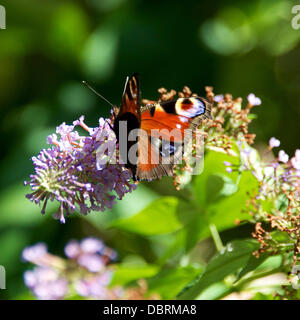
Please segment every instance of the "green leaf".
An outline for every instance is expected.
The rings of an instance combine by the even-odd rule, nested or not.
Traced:
[[[205,159],[205,164],[203,173],[195,178],[193,186],[195,199],[199,206],[198,212],[194,219],[189,224],[184,232],[186,233],[186,249],[189,250],[199,241],[210,235],[209,224],[214,224],[219,232],[231,228],[235,226],[235,221],[249,219],[251,216],[245,213],[247,209],[246,202],[248,198],[248,193],[258,188],[258,182],[251,172],[247,171],[243,171],[238,179],[238,172],[227,173],[224,164],[224,160],[236,165],[239,163],[238,158],[219,152],[209,151]]]
[[[159,272],[159,267],[155,265],[149,264],[128,264],[124,263],[126,264],[119,264],[114,270],[112,281],[111,280],[110,286],[120,285],[123,286],[135,280],[147,278],[152,277],[157,274],[158,270]]]
[[[137,189],[132,192],[127,194],[120,200],[116,200],[116,203],[111,210],[107,210],[101,214],[95,212],[83,218],[89,220],[96,228],[101,230],[107,228],[113,221],[121,219],[126,219],[136,214],[161,196],[147,187],[141,183]]]
[[[198,212],[194,219],[191,221],[189,223],[185,228],[179,231],[178,239],[186,249],[186,252],[189,252],[200,240],[210,236],[210,232],[208,219],[207,218],[204,213],[205,212]],[[178,248],[178,243],[177,246]]]
[[[276,296],[272,293],[268,294],[264,294],[259,292],[257,292],[253,298],[250,300],[280,300],[280,296]]]
[[[232,181],[232,179],[223,174],[213,174],[208,177],[206,184],[206,190],[207,196],[206,200],[207,204],[215,203],[219,201],[224,197],[229,196],[233,194],[238,190],[238,186]]]
[[[276,207],[279,211],[284,212],[287,210],[289,203],[289,201],[285,194],[283,194],[279,195],[276,199],[276,202],[275,203]]]
[[[252,255],[247,264],[239,273],[236,281],[238,281],[249,273],[257,274],[269,272],[278,269],[282,264],[283,260],[282,256],[279,255],[270,257],[266,252],[265,254],[261,254],[258,259]]]
[[[157,293],[164,299],[174,299],[177,294],[196,276],[200,274],[204,269],[196,269],[190,266],[186,267],[171,269],[167,269],[163,270],[154,277],[148,280],[148,288],[149,292]]]
[[[229,286],[222,281],[220,281],[209,286],[205,289],[202,292],[198,297],[197,299],[200,300],[216,300],[222,297],[223,297],[231,292],[231,290],[230,286]]]
[[[262,210],[266,212],[270,212],[274,209],[275,205],[275,201],[272,197],[261,201],[262,209]]]
[[[290,245],[294,246],[294,242],[293,241],[286,232],[278,231],[280,230],[275,230],[270,233],[271,238],[278,243],[282,244],[286,245],[284,246]]]
[[[229,162],[234,165],[239,165],[239,158],[220,152],[210,151],[205,154],[204,163],[204,168],[203,172],[199,175],[195,176],[193,183],[194,192],[197,202],[201,208],[205,208],[212,191],[211,187],[212,183],[212,179],[218,179],[216,178],[210,178],[213,175],[222,178],[226,177],[235,182],[238,176],[237,172],[230,173],[226,172],[224,162],[225,161]],[[218,184],[215,188],[215,190],[221,190],[224,183],[219,178]],[[209,178],[211,181],[209,182]]]
[[[184,289],[184,291],[180,294],[178,298],[183,300],[186,299],[197,299],[205,288],[206,288],[213,284],[222,280],[227,276],[236,272],[247,264],[252,255],[252,252],[256,250],[259,246],[257,242],[250,240],[238,240],[228,244],[223,252],[218,254],[210,261],[205,270],[203,274],[198,279],[194,279],[194,281]]]
[[[112,222],[109,226],[113,227],[147,236],[170,233],[179,230],[190,221],[194,214],[195,209],[188,203],[175,197],[163,197],[153,202],[147,207],[135,215],[126,219],[120,219]]]
[[[218,230],[221,231],[235,226],[235,220],[238,219],[243,220],[251,217],[249,213],[244,212],[247,210],[246,201],[249,197],[247,193],[252,191],[258,187],[258,183],[255,177],[248,171],[244,171],[241,176],[240,181],[238,187],[238,191],[230,196],[224,198],[218,202],[211,205],[207,208],[207,212],[209,217],[210,222],[215,224]]]
[[[238,174],[234,172],[230,175],[225,169],[224,161],[227,161],[238,166],[239,161],[238,157],[231,156],[222,152],[210,151],[205,154],[204,165],[204,171],[199,175],[194,177],[193,186],[195,200],[199,207],[194,218],[182,232],[185,233],[185,246],[187,251],[193,248],[196,243],[210,235],[209,224],[210,224],[209,207],[213,206],[217,203],[221,206],[222,200],[226,199],[237,192],[238,187],[234,181],[238,179]],[[225,217],[223,215],[218,223],[219,230],[225,230],[220,225]],[[234,226],[234,218],[229,225],[225,227],[229,227],[227,228]]]

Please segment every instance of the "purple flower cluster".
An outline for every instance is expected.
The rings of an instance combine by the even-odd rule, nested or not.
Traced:
[[[27,287],[33,292],[35,296],[41,300],[58,300],[63,299],[66,295],[68,291],[68,281],[60,276],[59,272],[53,269],[45,267],[38,267],[31,271],[26,271],[24,275],[24,280]]]
[[[32,158],[36,173],[30,176],[30,181],[26,181],[24,185],[30,185],[33,192],[27,195],[28,199],[42,206],[42,212],[44,215],[48,200],[52,201],[56,200],[60,203],[59,208],[54,217],[65,223],[65,214],[68,216],[76,210],[85,215],[92,211],[104,211],[106,208],[111,209],[115,203],[116,198],[120,199],[127,193],[135,189],[136,185],[130,183],[130,173],[122,164],[107,164],[100,167],[97,164],[97,153],[102,145],[108,142],[115,145],[116,139],[111,135],[112,131],[109,124],[110,120],[99,119],[99,127],[95,128],[89,128],[84,122],[84,117],[82,117],[71,125],[62,124],[57,128],[56,133],[48,136],[47,141],[53,148],[43,149],[38,156]],[[89,136],[80,136],[78,132],[73,130],[76,126],[80,126],[88,132]]]
[[[71,240],[65,247],[65,252],[66,256],[70,259],[76,260],[77,263],[91,272],[98,272],[102,271],[105,267],[108,261],[115,261],[117,257],[117,253],[113,250],[106,247],[104,243],[101,240],[93,238],[87,238],[79,242],[75,240]]]
[[[26,285],[34,294],[39,299],[50,299],[57,300],[79,295],[86,298],[103,299],[116,299],[120,297],[122,293],[121,289],[117,287],[113,289],[108,288],[112,277],[112,272],[107,265],[112,261],[116,261],[117,253],[113,250],[107,247],[101,240],[94,238],[87,238],[80,241],[71,240],[65,247],[65,253],[68,259],[64,259],[49,253],[45,244],[39,243],[33,246],[25,248],[22,255],[23,260],[37,265],[34,269],[24,273],[24,280]]]

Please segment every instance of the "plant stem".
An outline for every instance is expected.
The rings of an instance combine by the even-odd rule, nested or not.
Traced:
[[[214,242],[217,250],[219,252],[223,250],[224,248],[224,246],[221,239],[216,227],[215,224],[209,224],[209,228]]]

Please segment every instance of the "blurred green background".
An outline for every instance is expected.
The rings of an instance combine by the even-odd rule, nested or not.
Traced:
[[[152,1],[134,0],[2,0],[0,4],[5,6],[7,15],[7,30],[0,30],[0,81],[1,139],[0,244],[0,264],[7,268],[7,290],[0,292],[0,297],[18,299],[27,291],[23,283],[22,274],[26,267],[20,260],[21,248],[39,241],[45,241],[53,253],[62,254],[64,244],[70,239],[93,235],[103,238],[111,246],[118,250],[121,257],[139,256],[151,263],[167,247],[168,237],[158,237],[149,240],[129,233],[108,228],[109,222],[116,217],[132,215],[161,194],[169,194],[174,192],[167,179],[161,184],[140,185],[137,191],[125,197],[111,212],[93,213],[87,218],[75,217],[67,220],[66,225],[61,225],[51,217],[51,210],[42,218],[38,208],[25,199],[26,191],[22,182],[34,171],[30,158],[46,145],[46,136],[55,131],[56,126],[63,122],[71,123],[84,113],[88,125],[96,126],[100,116],[107,117],[111,108],[84,87],[80,82],[85,79],[114,104],[119,104],[126,76],[136,71],[141,75],[142,97],[152,99],[157,98],[157,89],[162,86],[179,90],[186,85],[203,96],[205,85],[212,85],[216,94],[228,92],[245,98],[251,91],[262,99],[262,106],[255,108],[258,118],[251,126],[251,131],[257,134],[257,144],[266,143],[271,136],[279,137],[283,149],[292,154],[299,143],[300,59],[300,30],[293,30],[291,24],[292,16],[291,9],[296,1],[281,0],[213,1],[187,0]],[[203,245],[203,258],[210,256],[215,251],[207,240]],[[230,230],[222,234],[223,239],[230,239]],[[250,234],[248,229],[240,235]]]

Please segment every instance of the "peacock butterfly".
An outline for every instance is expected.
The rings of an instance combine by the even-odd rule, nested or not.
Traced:
[[[143,106],[140,103],[140,91],[139,76],[135,73],[131,77],[127,77],[121,103],[120,108],[113,107],[113,115],[112,128],[115,133],[119,147],[119,152],[120,156],[124,161],[126,167],[132,171],[133,180],[150,180],[173,174],[175,159],[182,154],[183,146],[185,142],[184,135],[184,130],[189,129],[193,130],[198,127],[203,119],[211,118],[211,103],[204,98],[198,97],[178,98],[176,99]],[[130,137],[130,133],[136,129],[142,131],[144,134],[139,135],[136,142]],[[134,146],[136,149],[136,157],[134,161],[128,161],[128,155]],[[126,133],[121,132],[121,125],[126,123]],[[166,157],[170,161],[163,161]],[[124,146],[122,141],[125,141]]]

